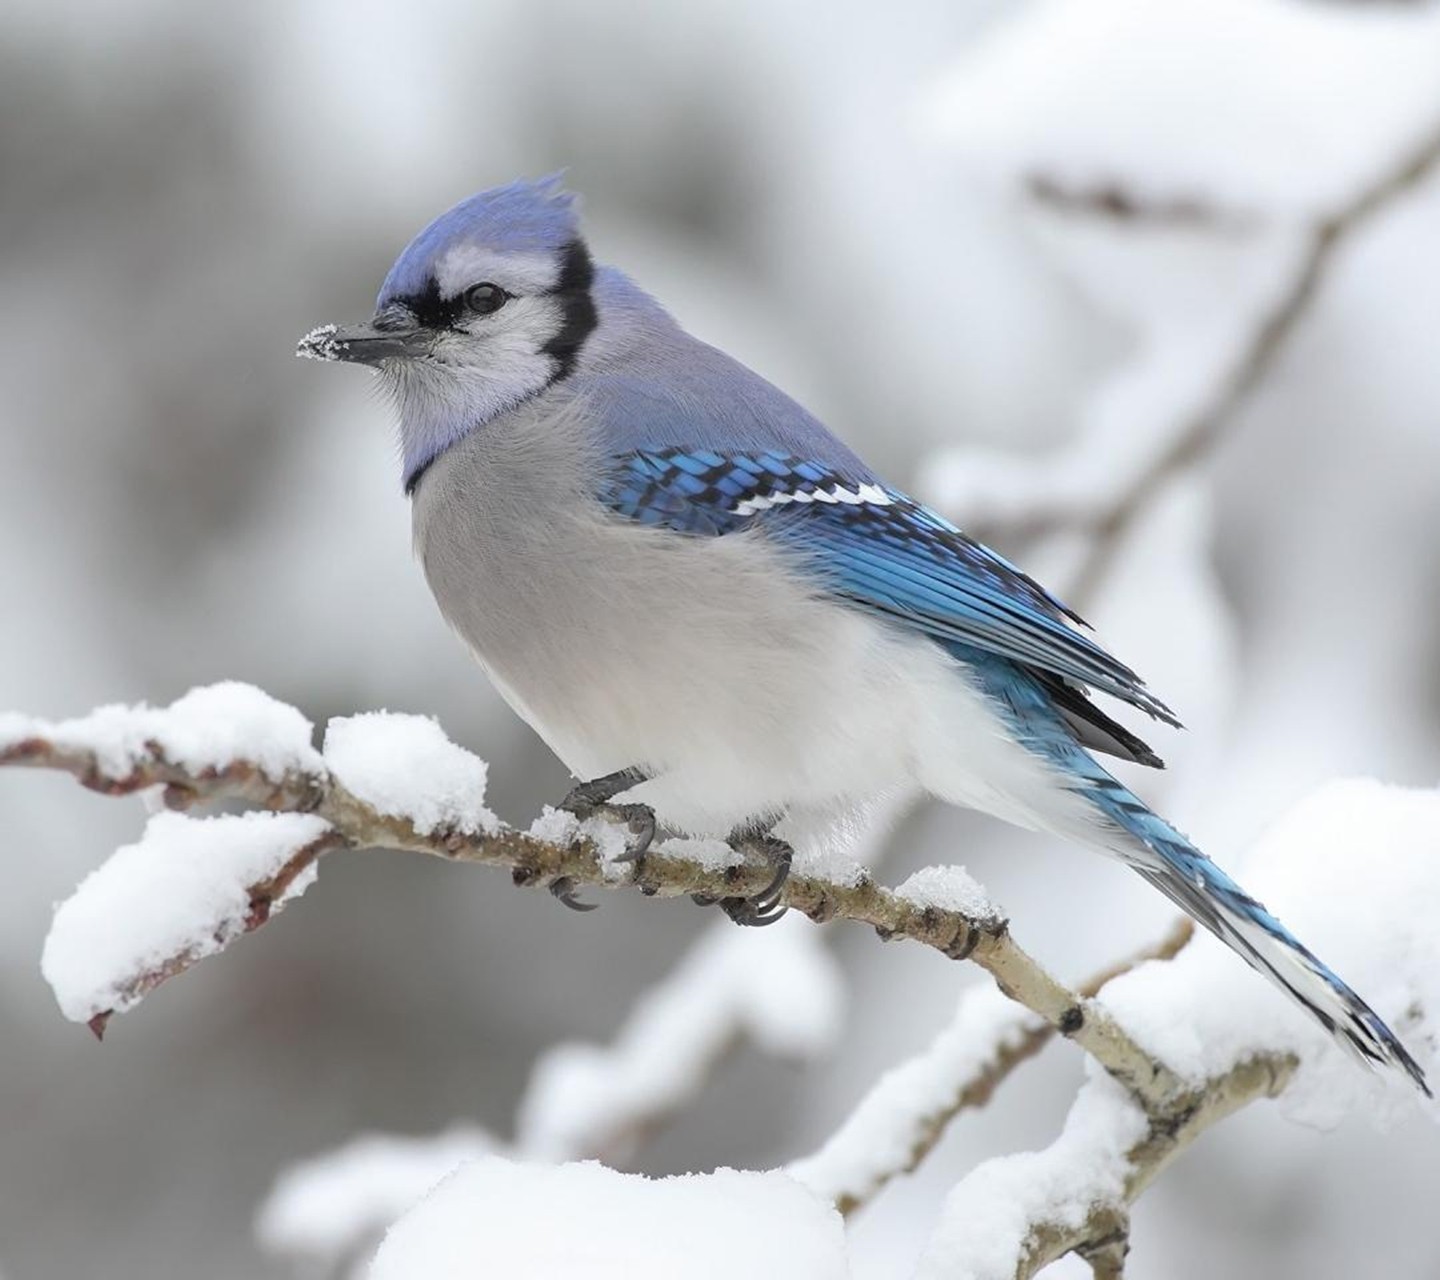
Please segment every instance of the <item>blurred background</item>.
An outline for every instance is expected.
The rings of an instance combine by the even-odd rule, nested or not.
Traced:
[[[247,679],[323,719],[372,707],[428,713],[491,763],[491,806],[521,825],[567,789],[565,772],[498,700],[441,622],[414,564],[389,421],[360,373],[295,362],[294,342],[315,323],[364,318],[390,261],[423,222],[475,189],[568,165],[597,257],[624,265],[690,326],[793,392],[887,472],[1065,588],[1192,729],[1149,734],[1172,768],[1144,784],[1222,863],[1242,873],[1249,840],[1306,789],[1342,773],[1431,786],[1440,775],[1440,185],[1425,141],[1440,128],[1440,15],[1432,4],[1288,0],[819,3],[528,0],[213,4],[7,0],[0,36],[0,705],[56,717],[118,699],[167,702],[198,682]],[[284,1277],[291,1270],[255,1245],[251,1219],[279,1170],[364,1130],[428,1133],[465,1118],[506,1137],[532,1061],[558,1040],[603,1040],[709,922],[696,907],[613,896],[583,919],[495,874],[376,853],[336,859],[311,895],[258,936],[156,995],[98,1045],[59,1016],[37,966],[52,903],[141,825],[139,803],[102,801],[59,778],[0,775],[0,1271],[10,1280]],[[1262,1104],[1205,1137],[1139,1204],[1131,1265],[1139,1277],[1440,1275],[1440,1238],[1431,1228],[1440,1146],[1429,1127],[1379,1134],[1359,1116],[1327,1136],[1291,1125]],[[847,1017],[830,1054],[801,1065],[742,1048],[695,1104],[634,1156],[649,1171],[776,1164],[814,1149],[881,1069],[928,1042],[978,972],[837,925],[825,930],[849,988]],[[1117,867],[962,813],[923,807],[905,814],[885,847],[887,880],[934,861],[963,861],[1008,910],[1020,939],[1060,974],[1077,977],[1165,931],[1167,906]],[[1081,1077],[1078,1054],[1057,1045],[853,1223],[857,1277],[908,1276],[949,1186],[981,1157],[1049,1142]],[[1145,462],[1224,397],[1278,302],[1304,286],[1298,314],[1257,382],[1183,462],[1144,481]],[[1416,156],[1415,182],[1366,208],[1304,283],[1317,227],[1360,199]],[[1088,530],[1135,473],[1144,497],[1095,569]]]

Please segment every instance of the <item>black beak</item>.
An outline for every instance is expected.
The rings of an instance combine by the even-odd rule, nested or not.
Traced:
[[[430,352],[433,334],[417,324],[412,316],[401,308],[390,307],[377,314],[370,322],[351,326],[324,325],[311,331],[298,344],[296,356],[327,361],[342,361],[377,366],[387,360],[415,358]]]

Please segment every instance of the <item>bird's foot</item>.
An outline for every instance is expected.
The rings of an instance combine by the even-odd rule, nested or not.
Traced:
[[[637,876],[642,861],[656,836],[656,817],[651,807],[637,803],[613,803],[613,797],[647,780],[650,775],[638,768],[628,768],[578,784],[569,792],[559,807],[582,821],[596,816],[627,826],[631,837],[627,849],[612,861],[634,864]],[[593,904],[581,904],[573,896],[574,885],[562,877],[551,885],[551,892],[569,907],[582,910],[593,909]]]
[[[729,842],[740,853],[760,855],[772,868],[774,873],[771,881],[754,897],[727,897],[719,899],[719,906],[732,921],[739,925],[750,927],[767,926],[777,921],[789,910],[781,902],[782,891],[789,877],[793,860],[793,849],[789,844],[766,832],[743,830],[732,835]]]

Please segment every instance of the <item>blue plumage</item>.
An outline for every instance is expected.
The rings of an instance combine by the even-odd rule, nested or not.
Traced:
[[[1145,688],[1136,674],[1068,624],[1080,620],[1056,598],[1006,560],[968,537],[944,518],[892,488],[773,450],[755,455],[673,448],[636,453],[619,461],[616,475],[602,487],[601,500],[631,518],[682,533],[718,535],[753,527],[802,554],[817,580],[850,602],[940,640],[961,642],[1115,696],[1170,724],[1179,724],[1171,711]]]
[[[1107,819],[1115,837],[1110,847],[1154,887],[1288,992],[1357,1058],[1370,1065],[1398,1064],[1427,1096],[1430,1092],[1423,1071],[1379,1015],[1331,969],[1318,959],[1276,916],[1083,750],[1047,690],[1022,668],[975,650],[958,647],[955,651],[1001,710],[1015,735],[1048,762]]]
[[[440,256],[460,244],[473,243],[489,249],[522,254],[557,254],[578,236],[576,198],[561,187],[562,174],[556,173],[533,182],[522,180],[469,197],[435,219],[414,238],[392,266],[383,283],[376,304],[380,311],[394,299],[424,292]]]

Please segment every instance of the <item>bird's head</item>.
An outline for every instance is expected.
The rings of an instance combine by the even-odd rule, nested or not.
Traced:
[[[403,251],[384,280],[371,320],[352,326],[322,326],[301,340],[298,355],[365,364],[376,370],[399,412],[407,489],[431,460],[461,437],[568,375],[597,318],[591,291],[594,269],[579,231],[575,198],[562,189],[558,175],[535,182],[519,181],[474,195],[435,219]]]

